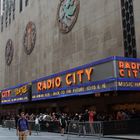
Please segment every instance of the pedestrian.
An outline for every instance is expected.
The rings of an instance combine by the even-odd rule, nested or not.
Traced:
[[[25,116],[25,113],[23,112],[21,112],[21,116],[18,121],[17,126],[17,135],[19,136],[19,140],[27,140],[27,136],[28,134],[31,135],[31,130],[29,130],[29,125],[28,121]]]
[[[87,129],[89,124],[89,115],[88,110],[87,108],[83,114],[82,114],[83,128],[84,135],[88,134],[87,133]]]
[[[62,114],[59,121],[60,121],[61,132],[61,136],[65,135],[64,134],[67,123],[66,121],[65,114],[63,112]]]
[[[15,127],[17,130],[17,124],[20,117],[20,115],[16,115],[15,118]]]
[[[93,124],[95,117],[96,113],[95,110],[91,109],[89,112],[89,122],[91,133],[92,134],[96,133],[95,132],[95,128]]]
[[[6,118],[6,123],[8,127],[9,130],[11,130],[11,118],[9,113]]]
[[[40,131],[40,129],[39,116],[37,115],[35,119],[35,129],[38,136],[38,132]]]

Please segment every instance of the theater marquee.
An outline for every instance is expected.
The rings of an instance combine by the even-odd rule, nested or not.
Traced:
[[[41,100],[55,98],[60,98],[70,96],[78,96],[97,93],[107,92],[111,91],[128,90],[140,90],[140,60],[138,59],[129,58],[117,57],[110,57],[105,59],[88,64],[72,69],[59,73],[49,76],[33,81],[32,82],[32,101]]]
[[[18,103],[25,102],[29,101],[29,86],[28,84],[25,84],[21,85],[7,89],[2,90],[1,93],[1,104],[9,104]]]

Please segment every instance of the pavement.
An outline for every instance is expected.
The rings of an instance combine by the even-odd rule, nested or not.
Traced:
[[[72,135],[68,135],[66,134],[63,136],[60,135],[62,134],[56,133],[40,132],[37,136],[37,133],[36,132],[32,132],[32,134],[30,137],[29,135],[27,140],[117,140],[115,139],[122,140],[124,139],[129,140],[140,140],[140,136],[135,136],[127,135],[129,136],[121,135],[111,135],[99,138],[100,137],[94,136],[88,136],[90,137],[84,136]],[[15,129],[11,129],[9,132],[8,128],[1,128],[0,126],[0,140],[18,140],[18,136],[16,136],[16,131]]]
[[[140,140],[140,135],[108,135],[104,137],[111,138],[119,139],[126,140]]]

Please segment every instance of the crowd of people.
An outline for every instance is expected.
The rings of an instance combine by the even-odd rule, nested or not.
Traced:
[[[27,112],[26,115],[25,113],[27,120],[34,121],[37,117],[39,121],[59,121],[62,116],[64,116],[64,118],[68,121],[72,120],[87,121],[91,122],[96,121],[106,121],[121,120],[125,120],[138,118],[140,117],[138,112],[134,109],[127,111],[129,110],[120,110],[112,113],[111,111],[111,113],[103,112],[99,113],[94,110],[90,110],[86,109],[84,112],[78,113],[62,113],[58,112],[48,113],[41,113],[34,115],[36,114],[30,114],[30,116]],[[10,117],[8,116],[7,116],[8,118]],[[14,116],[13,117],[14,119]]]
[[[109,113],[105,112],[97,112],[94,110],[90,110],[86,109],[85,111],[78,113],[66,113],[54,112],[50,113],[50,112],[35,114],[31,113],[33,114],[26,113],[25,115],[27,120],[34,121],[35,121],[35,118],[38,118],[40,122],[41,121],[58,121],[62,115],[63,114],[65,116],[66,120],[74,120],[91,121],[106,121],[119,120],[123,120],[130,119],[139,118],[139,114],[135,109],[129,110],[121,110],[114,112]],[[3,115],[0,116],[0,120],[13,120],[19,118],[19,115],[15,116],[15,114],[11,114],[7,113],[9,114],[3,116]]]
[[[61,134],[63,135],[70,121],[87,122],[92,123],[93,125],[94,121],[110,121],[117,120],[119,121],[124,120],[135,119],[140,117],[138,113],[135,109],[129,110],[131,111],[125,110],[121,110],[116,112],[110,113],[103,112],[101,113],[96,112],[96,110],[89,110],[87,109],[80,113],[64,113],[56,112],[50,113],[46,112],[48,113],[30,114],[26,113],[25,116],[25,118],[29,121],[34,123],[35,125],[36,130],[40,131],[40,125],[45,123],[45,126],[49,125],[49,124],[45,122],[56,122],[57,126],[59,126]],[[9,114],[9,115],[1,117],[2,120],[15,120],[16,128],[17,128],[18,121],[21,117],[20,115],[14,116]]]
[[[139,113],[134,109],[127,111],[129,110],[121,110],[114,112],[109,113],[105,112],[97,112],[94,110],[90,110],[86,109],[85,111],[78,113],[66,113],[54,112],[50,113],[46,112],[46,113],[33,114],[26,113],[25,115],[27,120],[34,121],[35,121],[35,118],[38,118],[40,122],[41,121],[58,121],[62,115],[63,114],[65,116],[66,120],[81,120],[82,118],[82,121],[106,121],[119,120],[123,120],[130,119],[139,118]],[[16,119],[20,117],[19,115],[15,116],[15,114],[11,114],[7,113],[9,114],[3,116],[3,115],[0,116],[0,120],[12,120]]]

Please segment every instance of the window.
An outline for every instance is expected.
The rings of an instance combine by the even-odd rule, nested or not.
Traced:
[[[3,32],[3,14],[1,17],[1,32]]]
[[[4,15],[3,14],[3,0],[0,0],[0,16]]]
[[[134,15],[133,10],[134,12],[133,5],[133,0],[121,0],[122,16],[123,33],[124,43],[124,52],[125,57],[131,57],[136,58],[137,56],[136,41],[135,30]]]
[[[9,8],[9,4],[8,0],[6,0],[5,7],[5,12],[4,10],[5,14],[5,27],[9,26],[8,25],[8,14]]]
[[[5,0],[0,0],[0,15],[1,17],[4,13],[5,9]]]
[[[22,12],[22,0],[20,0],[20,6],[19,11]]]
[[[11,24],[11,5],[10,3],[9,12],[9,24]]]
[[[1,26],[0,29],[2,33],[4,29],[4,26],[5,28],[12,23],[12,18],[14,21],[15,17],[15,0],[0,0],[0,22]]]
[[[15,18],[15,0],[13,2],[13,21]]]
[[[27,6],[29,2],[29,0],[25,0],[25,6]]]

